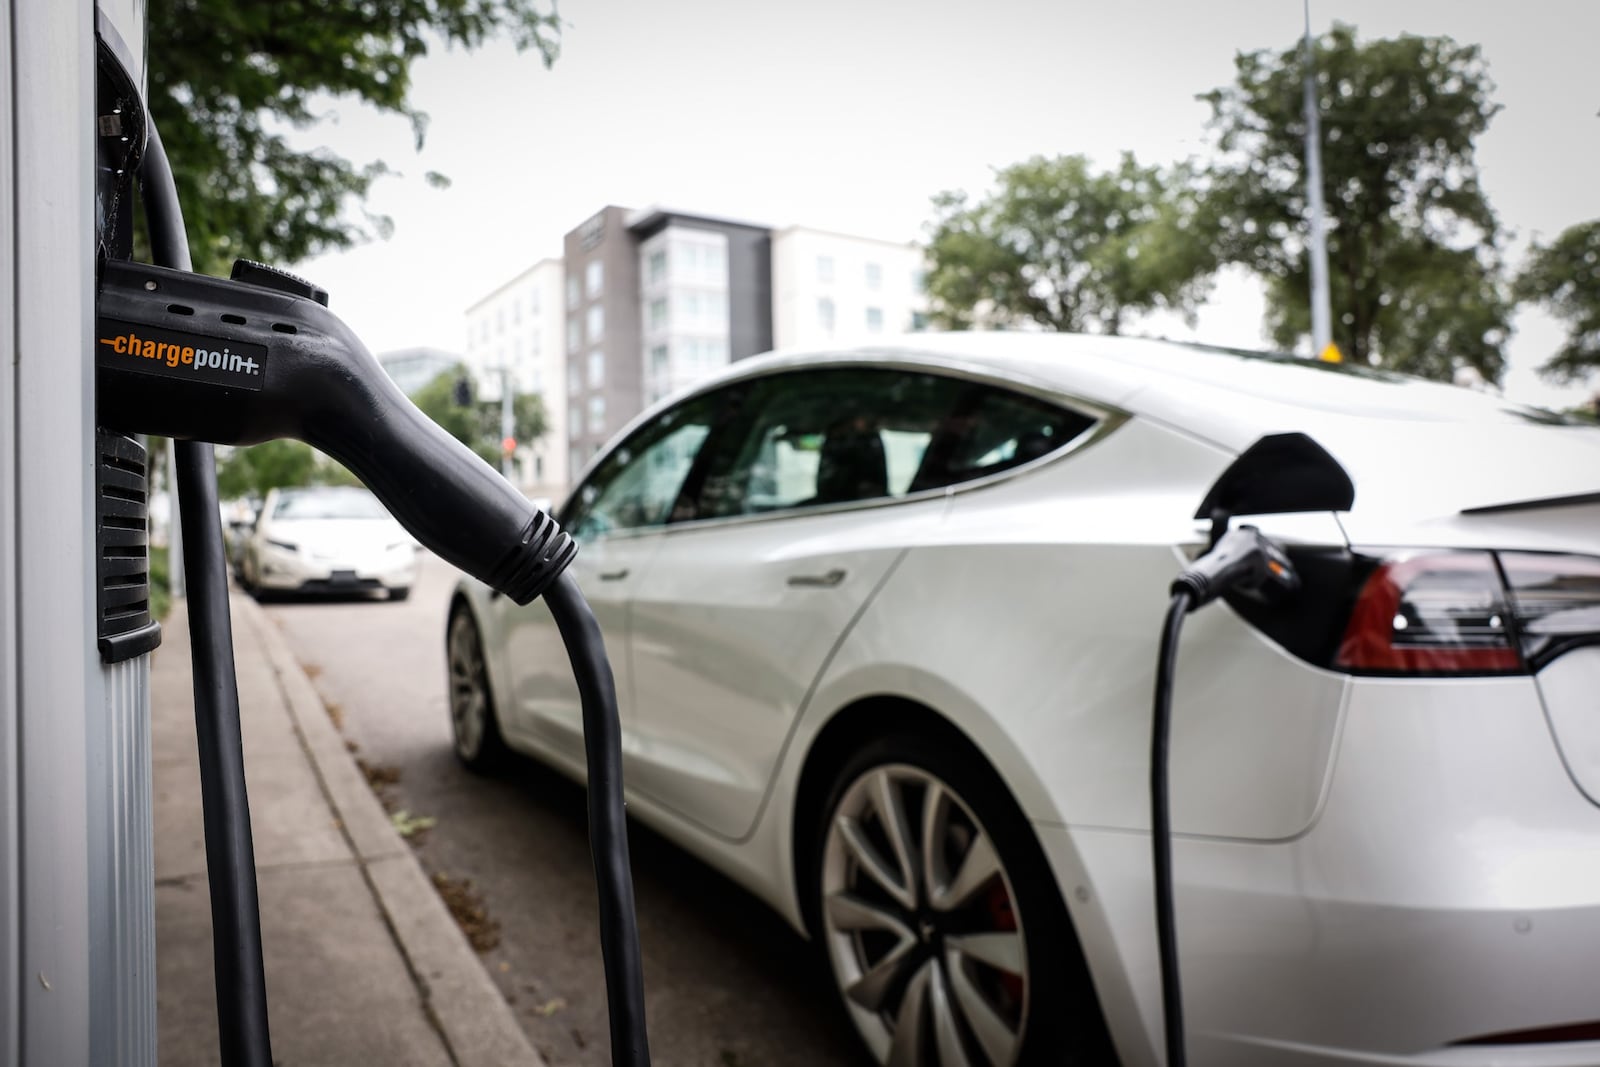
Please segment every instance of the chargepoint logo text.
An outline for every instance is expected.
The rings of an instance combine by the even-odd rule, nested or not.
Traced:
[[[97,341],[99,362],[106,366],[219,385],[259,390],[266,370],[266,349],[262,345],[203,337],[155,327],[144,327],[112,320],[100,320]]]

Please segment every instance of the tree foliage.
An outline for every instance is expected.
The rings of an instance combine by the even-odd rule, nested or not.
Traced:
[[[1519,300],[1541,304],[1566,325],[1568,332],[1563,346],[1540,368],[1542,374],[1556,382],[1579,382],[1600,368],[1600,218],[1568,228],[1549,246],[1534,245],[1514,287]]]
[[[1133,156],[1125,153],[1116,169],[1096,173],[1086,156],[1036,157],[998,171],[996,190],[973,203],[963,192],[944,192],[935,197],[927,281],[933,321],[949,327],[1038,325],[1054,330],[1120,333],[1130,315],[1164,308],[1190,315],[1207,292],[1214,263],[1203,233],[1193,175],[1185,168],[1164,169],[1139,165]]]
[[[285,134],[317,125],[319,108],[336,98],[354,99],[409,120],[420,149],[428,119],[409,102],[412,63],[436,44],[476,47],[495,34],[507,33],[519,49],[534,49],[548,65],[557,51],[559,21],[536,0],[150,0],[148,8],[149,111],[170,156],[181,202],[190,207],[186,219],[195,269],[224,275],[239,255],[285,264],[389,232],[388,218],[352,214],[377,177],[389,171],[383,162],[354,163],[327,150],[299,151]]]
[[[1334,340],[1349,358],[1448,381],[1465,364],[1495,383],[1501,377],[1512,309],[1500,254],[1501,227],[1479,184],[1473,144],[1499,109],[1480,49],[1440,37],[1408,37],[1360,42],[1351,26],[1337,25],[1315,43],[1314,60],[1322,128],[1323,200],[1325,205]],[[1212,108],[1211,126],[1226,161],[1217,168],[1212,204],[1219,222],[1219,258],[1244,264],[1264,278],[1269,299],[1268,326],[1276,342],[1287,347],[1309,332],[1308,208],[1304,172],[1303,50],[1297,47],[1281,53],[1261,51],[1236,55],[1236,83],[1202,95]]]
[[[456,402],[456,384],[460,371],[448,370],[436,377],[412,397],[416,406],[458,440],[465,444],[492,465],[498,467],[501,457],[501,405],[499,401],[482,401],[475,398],[465,405]],[[519,445],[526,444],[543,435],[546,428],[545,415],[540,397],[534,394],[515,394],[513,398],[513,436]]]
[[[262,497],[273,488],[309,485],[317,481],[319,454],[309,445],[293,440],[274,440],[250,447],[233,449],[219,462],[217,470],[218,494],[224,500]]]

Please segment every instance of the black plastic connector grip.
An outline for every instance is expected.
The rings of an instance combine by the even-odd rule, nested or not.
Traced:
[[[230,445],[248,445],[284,437],[303,440],[349,467],[425,547],[520,604],[530,603],[547,588],[577,553],[572,539],[480,458],[421,413],[392,382],[350,328],[314,298],[282,289],[127,262],[106,261],[100,269],[96,347],[99,419],[107,428]]]

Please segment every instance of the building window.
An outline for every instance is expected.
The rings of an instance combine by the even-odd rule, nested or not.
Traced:
[[[649,255],[648,262],[648,280],[650,284],[659,284],[666,279],[668,259],[666,250],[656,250]]]
[[[593,260],[587,265],[586,274],[586,282],[587,296],[591,299],[597,298],[601,292],[603,281],[603,263],[599,260]]]
[[[568,275],[566,281],[566,303],[569,310],[576,309],[581,302],[581,297],[578,278],[574,275]]]
[[[521,313],[522,309],[522,305],[518,302],[513,302],[512,307],[512,320],[514,325],[520,324],[522,317]]]
[[[929,322],[928,315],[924,312],[914,310],[911,314],[911,331],[919,331],[927,329]]]
[[[504,332],[505,323],[504,308],[502,307],[497,309],[495,318],[496,320],[495,331],[498,335]]]
[[[568,318],[567,327],[567,349],[569,354],[578,351],[581,347],[580,325],[577,317],[573,316]]]
[[[521,364],[523,355],[522,348],[522,338],[514,337],[512,344],[512,354],[513,366],[517,366]]]
[[[605,411],[605,399],[603,395],[594,395],[589,398],[588,405],[588,429],[591,434],[600,434],[604,431]]]
[[[865,278],[867,289],[875,291],[880,290],[882,286],[882,268],[878,263],[868,262],[865,267]]]
[[[881,308],[873,307],[867,307],[865,314],[866,327],[869,332],[881,332],[883,324],[883,313]]]
[[[921,267],[912,269],[911,276],[911,286],[913,294],[919,294],[924,292],[926,287],[926,281],[925,272]]]
[[[823,283],[831,283],[834,279],[834,259],[830,256],[817,256],[817,281]]]
[[[668,346],[663,343],[652,347],[650,351],[650,372],[652,376],[657,377],[664,376],[669,372],[670,354]]]
[[[602,387],[604,380],[604,353],[597,349],[588,354],[588,388],[595,389]]]
[[[531,315],[537,317],[541,310],[541,304],[540,293],[536,288],[529,293],[529,310]]]
[[[576,361],[570,361],[568,365],[568,390],[569,396],[576,397],[583,391],[583,381],[579,365]]]
[[[817,303],[818,322],[822,329],[830,333],[833,331],[835,323],[835,308],[833,300],[829,298],[820,298]]]
[[[603,305],[595,304],[589,307],[587,313],[587,334],[589,343],[593,344],[599,341],[603,335],[604,322]]]
[[[666,329],[668,324],[668,301],[664,298],[658,298],[651,301],[649,311],[650,330],[657,331]]]
[[[712,245],[705,248],[705,263],[707,274],[714,279],[720,280],[724,271],[724,258],[722,246]]]
[[[575,436],[581,433],[582,427],[582,407],[576,400],[569,404],[569,436]]]

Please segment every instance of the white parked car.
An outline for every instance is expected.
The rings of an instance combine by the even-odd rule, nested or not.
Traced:
[[[391,600],[407,599],[417,574],[417,544],[368,489],[342,486],[278,489],[269,492],[244,545],[238,566],[239,582],[251,592],[355,593],[365,590],[385,591]]]
[[[1153,672],[1169,583],[1206,542],[1195,509],[1229,461],[1264,434],[1300,430],[1323,444],[1354,478],[1352,510],[1251,519],[1290,548],[1305,588],[1277,609],[1235,599],[1193,615],[1181,641],[1171,749],[1176,901],[1191,1063],[1215,1065],[1597,1065],[1600,1046],[1600,432],[1476,393],[1352,367],[1133,339],[979,333],[911,336],[866,349],[757,357],[645,413],[592,464],[559,517],[583,546],[572,568],[604,627],[621,702],[629,811],[750,888],[823,946],[844,1008],[876,1060],[891,1064],[1158,1063],[1162,1046],[1147,790]],[[456,750],[474,768],[515,749],[583,777],[580,700],[550,614],[462,583],[446,635]]]

